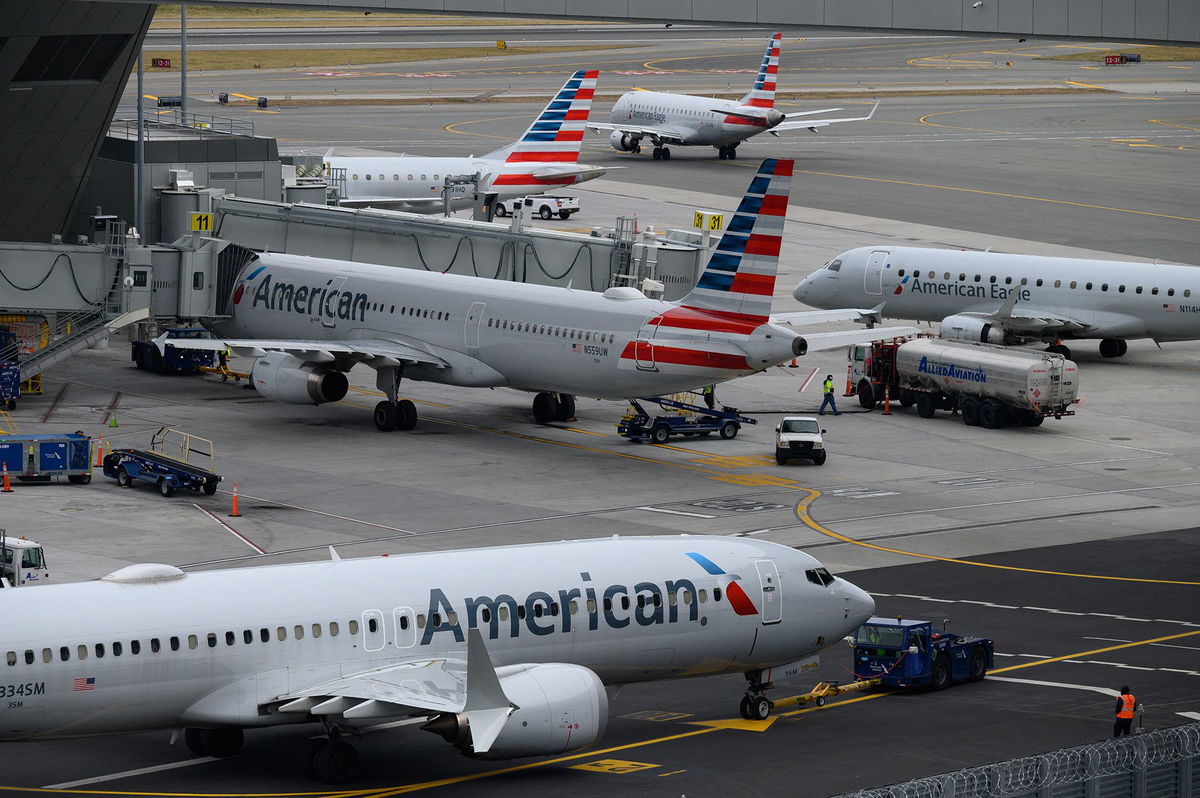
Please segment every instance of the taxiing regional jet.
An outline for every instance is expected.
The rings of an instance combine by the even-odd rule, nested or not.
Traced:
[[[1158,342],[1200,339],[1200,267],[923,248],[879,246],[858,248],[840,254],[797,285],[793,293],[796,300],[820,308],[844,307],[846,303],[882,304],[882,314],[888,317],[941,322],[941,337],[1000,344],[1040,341],[1050,343],[1049,350],[1071,357],[1063,339],[1100,339],[1099,354],[1108,358],[1125,355],[1128,339],[1150,338]]]
[[[366,206],[425,213],[442,211],[446,177],[479,174],[478,192],[503,200],[561,188],[602,176],[606,168],[579,164],[578,160],[597,79],[598,71],[575,72],[516,143],[479,157],[423,157],[384,153],[366,156],[337,156],[332,149],[325,156],[326,169],[344,170],[346,196],[339,202],[350,207]],[[473,202],[473,187],[462,184],[449,188],[451,209],[469,207]]]
[[[804,672],[819,652],[853,631],[874,613],[874,600],[857,586],[831,575],[811,556],[778,544],[729,537],[686,536],[604,539],[442,552],[189,573],[167,565],[135,564],[95,581],[0,592],[5,622],[0,669],[0,740],[181,728],[191,751],[223,758],[240,752],[245,728],[321,722],[326,736],[312,751],[311,766],[325,780],[342,783],[352,777],[358,755],[346,738],[411,718],[473,757],[499,759],[553,754],[590,745],[604,733],[609,709],[609,687],[631,682],[736,673],[748,676],[740,711],[745,718],[766,718],[773,708],[765,693],[771,682]]]
[[[189,341],[189,347],[232,350],[255,358],[251,381],[263,396],[282,403],[315,404],[340,401],[348,392],[347,372],[358,362],[377,370],[377,385],[387,396],[373,412],[379,430],[412,429],[418,420],[414,404],[397,396],[402,377],[467,387],[511,387],[535,393],[532,412],[540,424],[574,416],[576,394],[605,400],[657,396],[725,381],[762,370],[807,352],[915,332],[912,326],[815,333],[803,337],[785,325],[865,318],[872,311],[848,309],[770,315],[792,171],[792,160],[764,160],[694,288],[677,303],[651,299],[632,287],[613,287],[601,293],[386,266],[272,253],[259,254],[240,271],[229,304],[231,317],[208,323],[217,337],[210,341]]]
[[[653,142],[653,159],[670,160],[670,145],[715,147],[721,159],[735,159],[737,146],[746,139],[764,132],[777,136],[782,132],[803,129],[817,133],[819,128],[842,122],[865,121],[873,118],[878,102],[866,116],[847,118],[797,118],[836,112],[842,108],[825,109],[785,114],[774,107],[781,35],[778,31],[770,39],[752,89],[738,101],[683,94],[676,94],[639,90],[623,94],[610,111],[610,123],[589,122],[586,127],[594,132],[609,131],[611,146],[618,151],[639,153],[643,138]]]

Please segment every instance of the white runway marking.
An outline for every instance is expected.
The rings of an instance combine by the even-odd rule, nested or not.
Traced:
[[[718,516],[682,511],[646,506],[642,506],[635,509],[653,512],[707,519],[712,519]]]
[[[63,790],[96,783],[182,768],[204,763],[218,761],[216,757],[202,757],[200,758],[130,770],[58,784],[46,785],[43,789]]]
[[[1116,689],[1093,686],[1018,678],[987,675],[988,681],[996,681],[1027,684],[1042,686],[1091,691],[1115,698],[1120,694]]]
[[[197,504],[193,504],[194,507],[211,518],[215,522],[233,535],[259,554],[264,555],[268,553],[266,550],[260,547],[244,535],[207,509]]]
[[[978,600],[959,599],[957,600],[909,594],[891,594],[872,591],[872,597],[893,597],[940,603],[958,603],[993,608],[1034,611],[1060,615],[1085,616],[1133,622],[1160,623],[1188,627],[1200,627],[1200,623],[1180,620],[1136,618],[1117,614],[1092,612],[1086,613],[1045,607],[1008,605]],[[1133,642],[1127,639],[1085,636],[1084,639],[1112,642]],[[1165,644],[1150,644],[1154,645],[1167,645]],[[1173,646],[1185,648],[1191,647]]]

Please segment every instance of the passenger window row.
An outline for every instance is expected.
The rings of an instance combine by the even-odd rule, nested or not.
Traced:
[[[363,179],[370,182],[373,178],[373,174],[364,174]],[[357,181],[360,179],[358,173],[351,174],[351,181]],[[378,175],[378,181],[386,181],[386,175],[382,173]],[[394,174],[391,176],[393,181],[398,181],[401,179],[399,174]],[[441,179],[439,174],[433,174],[432,178],[435,182]],[[414,181],[414,174],[407,174],[407,181]],[[420,180],[425,181],[428,179],[427,174],[420,174]]]
[[[932,270],[925,271],[915,270],[911,273],[913,278],[937,279],[937,273]],[[1083,290],[1089,291],[1094,290],[1095,282],[1088,281],[1083,284]],[[1108,283],[1100,283],[1098,289],[1102,292],[1108,292],[1112,286]],[[1116,292],[1124,294],[1127,290],[1127,286],[1123,284],[1115,285]],[[967,282],[967,274],[960,272],[957,278],[957,282]],[[1069,289],[1079,289],[1079,281],[1069,281],[1068,285]],[[1035,287],[1043,287],[1046,281],[1042,278],[1036,278]],[[1139,285],[1134,287],[1134,293],[1141,295],[1144,291],[1144,287]],[[954,279],[951,273],[943,272],[942,279],[949,281]],[[1010,275],[1004,278],[1004,285],[1012,285],[1014,280]],[[1176,288],[1166,288],[1166,296],[1175,296]],[[1150,287],[1150,295],[1158,295],[1160,291],[1159,287]],[[1029,278],[1023,276],[1019,281],[1019,285],[1025,285],[1029,284]],[[1053,288],[1063,288],[1063,280],[1055,280]],[[1183,297],[1191,297],[1191,289],[1185,289],[1181,292]],[[975,273],[973,281],[977,283],[982,282],[982,276]],[[988,278],[990,283],[994,284],[998,282],[997,276],[993,275]],[[897,273],[899,277],[905,277],[906,269],[900,269]]]
[[[526,322],[521,322],[489,318],[486,325],[491,328],[538,335],[566,338],[573,340],[592,341],[599,343],[613,343],[615,339],[614,334]]]
[[[221,635],[215,632],[209,632],[203,635],[193,634],[165,638],[153,637],[146,641],[145,649],[150,653],[158,654],[165,648],[177,653],[185,646],[192,651],[203,646],[216,649],[222,640],[227,647],[238,645],[238,640],[247,645],[256,642],[269,643],[274,635],[276,641],[301,640],[308,634],[315,640],[326,634],[330,637],[339,637],[340,625],[336,620],[326,624],[316,623],[276,627],[273,635],[270,627],[262,627],[257,630],[244,629],[239,633],[228,629]],[[100,642],[93,644],[62,645],[57,648],[45,647],[40,650],[40,661],[48,664],[57,659],[65,663],[73,658],[82,662],[89,658],[120,657],[124,655],[137,656],[143,653],[143,641],[135,639],[128,641],[114,641],[108,644]],[[33,665],[39,657],[39,651],[27,648],[22,654],[11,650],[6,653],[7,666],[16,666],[22,658],[26,665]],[[349,636],[354,637],[359,631],[358,621],[351,619],[347,625]]]

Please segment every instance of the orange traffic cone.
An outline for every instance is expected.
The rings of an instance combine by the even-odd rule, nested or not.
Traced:
[[[798,366],[798,358],[794,357],[789,365],[790,368],[797,368]]]
[[[885,384],[885,390],[883,411],[882,415],[891,415],[890,406],[890,390],[889,386]]]
[[[852,376],[852,366],[848,364],[847,371],[847,376],[844,397],[848,397],[853,395]]]
[[[241,515],[238,508],[238,483],[235,482],[233,487],[232,504],[231,513],[230,511],[229,517],[240,517]]]
[[[5,462],[2,469],[2,488],[0,492],[13,492],[10,484],[10,480],[7,465]]]
[[[96,448],[96,454],[95,467],[103,467],[103,444],[104,440],[102,436],[97,439]]]

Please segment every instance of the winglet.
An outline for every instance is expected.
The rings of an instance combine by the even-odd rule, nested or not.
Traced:
[[[330,555],[331,561],[336,562],[341,561],[341,557],[336,551],[334,546],[331,544],[328,548]]]
[[[517,708],[506,696],[486,649],[483,638],[478,629],[470,629],[468,633],[466,699],[463,711],[467,718],[473,751],[477,754],[486,753],[502,731],[510,714]]]
[[[1011,318],[1017,300],[1019,295],[1019,291],[1015,289],[1009,291],[1008,295],[1004,302],[995,314],[995,317],[1002,319]]]

